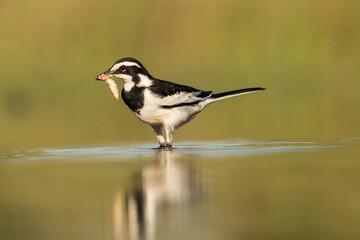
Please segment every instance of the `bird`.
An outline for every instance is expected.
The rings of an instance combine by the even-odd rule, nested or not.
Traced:
[[[173,132],[177,129],[190,121],[208,105],[217,101],[245,94],[265,90],[265,88],[259,87],[247,88],[218,93],[200,90],[193,87],[179,84],[168,81],[161,80],[152,76],[140,61],[131,57],[127,57],[118,60],[106,71],[96,76],[96,80],[105,81],[111,90],[114,96],[118,99],[119,92],[113,78],[121,79],[124,83],[121,95],[124,102],[135,116],[143,122],[149,124],[153,129],[156,135],[160,148],[167,148],[171,149],[173,145]]]

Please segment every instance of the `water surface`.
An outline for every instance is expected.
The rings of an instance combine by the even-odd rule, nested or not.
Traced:
[[[360,139],[342,139],[322,142],[256,141],[232,140],[213,142],[179,142],[172,151],[155,149],[153,144],[132,144],[116,143],[104,146],[74,146],[66,148],[28,149],[4,149],[0,156],[0,239],[207,239],[359,239],[360,209],[360,147]]]

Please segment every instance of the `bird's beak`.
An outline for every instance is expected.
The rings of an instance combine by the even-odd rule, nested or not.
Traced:
[[[105,81],[111,77],[110,73],[109,75],[108,72],[105,72],[99,75],[94,79],[98,80]]]

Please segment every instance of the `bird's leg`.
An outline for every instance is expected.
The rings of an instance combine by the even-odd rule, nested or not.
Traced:
[[[165,127],[166,143],[166,147],[168,148],[172,148],[173,142],[173,134],[174,128],[172,126],[168,126],[165,125],[164,129]]]
[[[158,142],[159,142],[160,148],[164,148],[166,146],[164,137],[162,131],[162,127],[160,126],[152,126],[152,127],[154,130],[156,134]]]

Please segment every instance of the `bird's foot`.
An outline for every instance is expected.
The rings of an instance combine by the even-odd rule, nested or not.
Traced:
[[[161,145],[156,149],[166,149],[168,147],[165,145]]]
[[[156,149],[165,150],[172,150],[172,148],[173,150],[172,145],[161,145]]]

